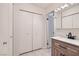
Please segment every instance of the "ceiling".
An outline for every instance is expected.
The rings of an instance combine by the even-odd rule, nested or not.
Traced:
[[[50,6],[54,4],[55,3],[31,3],[34,5],[43,9],[46,9]]]

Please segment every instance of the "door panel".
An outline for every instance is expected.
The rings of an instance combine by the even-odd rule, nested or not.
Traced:
[[[24,37],[26,41],[25,44],[26,47],[25,50],[27,49],[27,51],[31,51],[32,49],[32,39],[33,41],[32,34],[32,25],[33,21],[32,23],[33,19],[31,18],[33,18],[32,14],[27,12],[25,15],[26,19],[24,19],[25,23],[24,22],[25,27],[24,28],[25,36]]]
[[[75,14],[74,16],[73,14],[73,28],[79,28],[79,14]]]
[[[68,17],[64,17],[62,20],[62,28],[72,28],[72,16],[66,16]]]
[[[15,51],[17,55],[21,54],[22,53],[27,52],[32,50],[32,14],[28,13],[29,12],[19,11],[16,16],[15,19],[14,33],[15,37]]]
[[[33,17],[33,50],[37,49],[42,48],[42,43],[44,39],[44,30],[43,32],[44,28],[43,26],[44,26],[42,19],[42,16],[40,15],[34,14]]]

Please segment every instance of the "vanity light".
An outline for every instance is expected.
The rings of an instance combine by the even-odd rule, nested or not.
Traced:
[[[58,8],[54,11],[57,12],[61,10],[62,9],[63,9],[70,6],[67,4],[65,4],[59,8]]]
[[[58,11],[62,9],[58,8],[57,8]]]
[[[66,4],[64,6],[65,8],[69,6],[70,5]]]
[[[61,6],[61,9],[63,9],[69,6],[68,4],[63,5],[65,6]]]
[[[54,11],[57,12],[62,9],[60,8],[58,8]]]
[[[56,12],[58,12],[57,8],[55,11]]]
[[[61,5],[61,9],[64,9],[66,7],[62,6]]]

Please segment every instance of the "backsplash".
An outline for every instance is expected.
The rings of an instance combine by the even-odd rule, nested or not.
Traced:
[[[55,33],[55,36],[61,36],[66,37],[66,35],[70,32],[73,34],[71,35],[75,35],[77,40],[78,38],[79,40],[79,29],[57,29]]]

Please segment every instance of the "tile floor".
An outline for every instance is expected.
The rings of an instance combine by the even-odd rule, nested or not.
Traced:
[[[38,50],[31,52],[21,55],[22,56],[51,56],[51,49],[41,49],[39,50]]]

